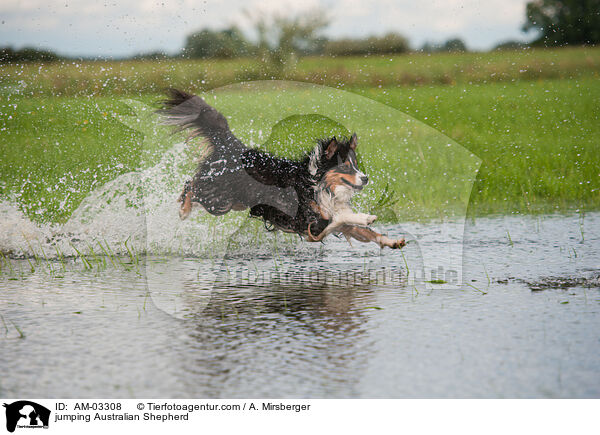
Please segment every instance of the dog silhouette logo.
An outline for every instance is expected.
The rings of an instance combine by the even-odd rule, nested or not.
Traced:
[[[45,407],[34,402],[22,400],[3,405],[6,409],[6,427],[9,432],[14,432],[17,427],[22,428],[48,428],[50,415],[51,411]]]

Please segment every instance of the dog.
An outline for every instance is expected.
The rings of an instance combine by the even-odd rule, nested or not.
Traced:
[[[188,139],[195,137],[203,138],[204,153],[193,178],[186,182],[179,198],[181,204],[179,212],[181,220],[187,218],[194,204],[198,202],[208,213],[219,216],[233,210],[238,211],[249,209],[250,216],[263,219],[266,229],[298,234],[309,242],[321,241],[330,234],[343,234],[349,243],[354,239],[363,242],[375,242],[382,248],[386,247],[397,249],[405,246],[405,239],[392,239],[367,228],[378,218],[374,215],[353,212],[350,201],[353,195],[363,189],[368,183],[368,177],[358,169],[356,151],[358,139],[355,133],[348,139],[331,138],[318,141],[314,149],[299,160],[281,158],[259,149],[247,147],[232,133],[224,116],[199,97],[176,89],[169,89],[167,98],[157,112],[162,118],[164,124],[174,126],[176,131],[188,130]]]

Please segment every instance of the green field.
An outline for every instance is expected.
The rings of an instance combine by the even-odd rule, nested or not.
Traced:
[[[36,64],[0,65],[0,88],[5,92],[15,91],[28,96],[109,96],[120,95],[139,96],[144,94],[161,92],[165,87],[180,87],[197,92],[246,80],[277,79],[304,81],[338,87],[353,88],[358,87],[446,85],[503,82],[548,79],[572,79],[586,77],[597,77],[600,72],[600,48],[565,48],[557,50],[545,49],[483,53],[447,53],[429,54],[417,53],[397,56],[378,56],[346,58],[315,57],[301,58],[297,66],[282,76],[273,76],[264,65],[249,59],[221,60],[172,60],[150,61],[82,62],[73,61],[43,65]]]
[[[360,94],[401,111],[422,122],[417,130],[424,135],[415,144],[415,154],[430,140],[443,140],[441,134],[432,139],[430,125],[483,160],[469,202],[470,217],[496,213],[534,213],[596,210],[600,208],[600,175],[598,155],[600,148],[600,80],[600,48],[578,49],[435,55],[415,54],[390,58],[302,59],[295,71],[282,78],[325,84]],[[264,72],[250,60],[209,62],[176,61],[166,62],[128,62],[7,66],[0,67],[0,149],[0,194],[13,199],[30,218],[40,221],[63,222],[90,191],[118,175],[153,164],[176,138],[168,138],[164,129],[148,143],[138,130],[126,127],[120,119],[133,111],[120,100],[127,97],[149,104],[161,98],[159,90],[173,85],[197,92],[243,80],[264,78]],[[361,143],[364,163],[375,181],[361,206],[374,209],[383,202],[391,204],[397,220],[447,216],[440,209],[445,178],[431,175],[429,189],[417,183],[418,176],[427,173],[411,155],[401,156],[407,164],[409,184],[398,178],[385,183],[389,164],[381,155],[387,151],[382,140],[385,127],[364,121],[347,126],[364,138],[369,127],[377,129]],[[244,112],[236,95],[216,105],[231,117],[232,125],[242,127],[257,114]],[[300,123],[270,139],[269,147],[280,148],[290,134],[310,142],[310,134],[298,136],[299,130],[321,128]],[[463,162],[450,159],[436,162],[460,173]],[[296,140],[297,148],[311,147]],[[291,95],[299,105],[302,95]]]

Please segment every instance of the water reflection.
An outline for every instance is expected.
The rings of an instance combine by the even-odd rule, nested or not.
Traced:
[[[369,311],[375,310],[376,298],[373,287],[370,283],[347,284],[320,282],[310,285],[292,280],[284,283],[275,281],[257,284],[234,284],[228,281],[215,283],[210,299],[202,311],[184,320],[184,337],[178,340],[186,344],[176,356],[182,374],[181,382],[193,391],[203,390],[210,397],[281,396],[344,397],[352,394],[364,372],[372,346],[368,335]],[[196,305],[195,294],[189,286],[184,297],[189,304]]]

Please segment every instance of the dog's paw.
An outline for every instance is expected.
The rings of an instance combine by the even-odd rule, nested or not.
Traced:
[[[404,238],[401,239],[393,240],[391,246],[390,244],[390,248],[395,249],[399,249],[403,248],[406,244],[406,242]]]
[[[191,209],[186,209],[188,208],[181,207],[179,210],[179,216],[181,220],[184,220],[189,216]]]
[[[366,220],[367,225],[369,225],[373,223],[377,218],[377,216],[375,215],[367,215]]]
[[[382,235],[377,239],[377,241],[381,248],[388,247],[392,249],[399,249],[403,248],[406,244],[405,240],[404,238],[400,239],[391,239],[386,236]]]

